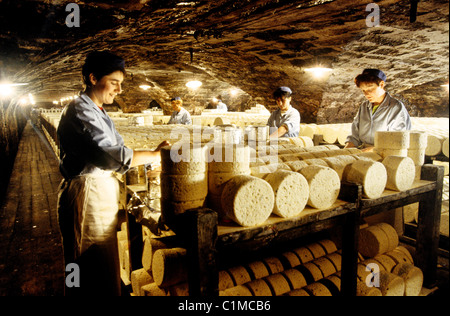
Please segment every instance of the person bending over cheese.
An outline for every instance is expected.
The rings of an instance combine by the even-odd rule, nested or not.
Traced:
[[[279,108],[270,114],[267,124],[270,129],[270,138],[287,137],[298,137],[300,130],[300,113],[296,109],[291,106],[290,101],[291,103],[292,90],[287,87],[280,87],[274,92],[273,96]]]
[[[188,111],[182,107],[183,103],[182,99],[180,97],[176,97],[171,100],[171,103],[173,112],[169,121],[168,124],[178,124],[191,125],[192,123],[191,117]]]
[[[60,168],[63,178],[58,194],[58,217],[62,238],[65,265],[74,264],[78,266],[79,286],[65,288],[65,295],[98,296],[120,295],[120,274],[118,256],[117,231],[119,204],[119,182],[114,173],[123,174],[135,166],[160,162],[160,148],[170,144],[165,140],[153,151],[135,151],[125,146],[123,138],[118,133],[112,120],[103,108],[103,104],[112,104],[116,96],[122,92],[122,84],[125,74],[125,63],[123,59],[107,51],[89,53],[82,68],[83,81],[86,87],[84,92],[64,108],[57,131],[60,148]]]
[[[347,138],[345,148],[357,147],[365,151],[372,151],[374,147],[374,137],[376,131],[390,131],[411,130],[411,120],[407,110],[402,102],[394,98],[385,90],[386,80],[386,75],[381,70],[375,69],[365,69],[362,74],[358,75],[355,79],[356,84],[364,94],[367,100],[361,104],[352,124],[351,133]]]

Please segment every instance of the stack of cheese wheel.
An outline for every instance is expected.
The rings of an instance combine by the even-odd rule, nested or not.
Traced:
[[[363,193],[365,197],[371,199],[380,197],[384,190],[386,185],[387,179],[387,174],[386,169],[382,163],[376,161],[370,160],[361,159],[347,165],[343,173],[343,180],[348,182],[362,185],[363,189]]]
[[[421,166],[424,164],[425,160],[425,153],[427,146],[427,133],[420,131],[410,131],[410,142],[408,150],[408,157],[410,157],[413,161],[416,166]]]
[[[226,145],[216,144],[209,148],[208,167],[208,203],[213,210],[217,211],[220,217],[224,217],[222,210],[221,196],[226,182],[238,175],[250,175],[250,154],[249,147],[238,144],[236,145],[230,144]]]
[[[413,161],[415,165],[415,169],[416,179],[420,179],[421,172],[421,168],[425,161],[426,150],[428,146],[428,137],[426,132],[422,131],[410,131],[410,143],[408,151],[408,155]]]
[[[278,170],[275,172],[267,174],[264,178],[271,186],[273,190],[275,199],[273,213],[281,217],[287,218],[295,216],[302,212],[309,198],[309,186],[307,181],[303,175],[296,172],[285,170]]]
[[[208,193],[208,177],[206,158],[206,147],[197,146],[189,143],[180,143],[176,145],[163,147],[161,150],[161,165],[162,169],[161,178],[161,206],[162,216],[167,223],[170,223],[175,215],[185,212],[186,210],[204,206],[206,197]]]
[[[376,131],[374,141],[375,151],[378,153],[384,158],[391,155],[407,157],[408,153],[408,148],[410,144],[410,136],[409,131]]]
[[[359,239],[359,251],[364,257],[368,257],[372,258],[378,255],[386,253],[393,250],[397,247],[399,242],[399,238],[397,233],[395,229],[390,225],[386,223],[377,223],[379,224],[372,225],[360,230]]]
[[[416,169],[413,161],[410,157],[394,156],[387,156],[382,163],[386,167],[387,177],[386,188],[391,190],[400,191],[404,191],[410,189],[414,181]]]
[[[268,182],[262,179],[249,175],[238,175],[226,182],[221,195],[222,209],[226,216],[242,226],[256,226],[266,221],[272,212],[274,205],[274,193],[272,188]]]

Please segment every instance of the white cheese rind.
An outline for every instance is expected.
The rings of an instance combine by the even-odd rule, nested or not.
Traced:
[[[273,213],[281,217],[287,218],[295,216],[301,213],[305,207],[309,197],[309,186],[307,181],[304,176],[296,172],[284,170],[280,170],[274,173],[267,174],[264,179],[270,184],[273,190],[275,198]]]
[[[262,223],[267,220],[273,210],[274,202],[274,196],[273,189],[267,181],[248,175],[240,175],[233,178],[227,182],[222,193],[221,199],[222,203],[222,208],[227,216],[241,226],[255,226]]]
[[[374,144],[375,148],[386,149],[408,149],[410,142],[410,138],[409,131],[375,131]]]
[[[408,157],[392,156],[388,156],[382,162],[386,169],[387,175],[387,179],[386,188],[391,190],[400,191],[404,191],[410,189],[414,181],[415,177],[415,165],[412,159]]]
[[[344,171],[343,175],[343,179],[348,182],[359,184],[363,186],[363,193],[366,197],[371,199],[380,197],[384,190],[386,185],[387,179],[387,174],[386,169],[382,163],[370,160],[358,160],[353,163],[349,164]]]
[[[332,169],[331,168],[317,165],[311,165],[301,169],[299,172],[305,177],[309,185],[310,193],[307,204],[312,207],[320,209],[330,208],[335,202],[339,194],[340,188],[340,180],[337,172]]]
[[[180,175],[173,175],[161,174],[161,198],[174,201],[188,201],[202,199],[206,198],[208,191],[208,181],[206,173],[196,173],[198,174]]]

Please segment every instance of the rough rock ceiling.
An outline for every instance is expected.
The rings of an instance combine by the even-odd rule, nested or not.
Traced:
[[[390,91],[403,97],[411,110],[418,115],[448,115],[448,94],[435,87],[448,83],[449,33],[449,0],[419,0],[415,23],[410,21],[411,0],[296,0],[229,0],[201,1],[164,0],[100,1],[0,0],[0,80],[30,83],[22,88],[23,93],[33,93],[37,102],[51,102],[81,90],[80,70],[86,54],[93,49],[110,49],[126,58],[129,74],[124,85],[125,91],[116,101],[126,112],[144,108],[154,99],[165,108],[171,96],[182,95],[190,112],[198,114],[214,96],[221,95],[233,110],[243,110],[258,102],[273,110],[275,104],[271,98],[272,90],[281,85],[289,85],[295,92],[293,103],[300,111],[304,122],[321,122],[347,121],[353,117],[357,105],[362,99],[352,80],[365,67],[379,67],[387,72]],[[333,73],[324,80],[315,80],[304,69],[317,63],[333,67]],[[69,28],[66,24],[68,13],[65,6],[70,3],[78,4],[80,15],[80,27]],[[380,7],[380,27],[368,27],[366,5],[374,2]],[[205,84],[194,93],[185,87],[185,82],[197,78]],[[144,83],[151,85],[151,89],[144,91],[137,86]],[[233,87],[239,90],[235,98],[228,91]],[[415,104],[416,96],[421,96],[420,104]],[[426,100],[434,100],[429,105]]]

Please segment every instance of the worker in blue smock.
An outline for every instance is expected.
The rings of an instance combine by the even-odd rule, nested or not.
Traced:
[[[372,151],[374,147],[375,131],[398,131],[411,129],[411,121],[409,113],[402,102],[392,97],[385,89],[386,81],[387,77],[383,71],[376,69],[365,69],[362,73],[355,78],[355,83],[361,90],[364,94],[367,100],[361,104],[351,126],[351,133],[347,138],[345,148],[357,147],[365,151]]]
[[[168,124],[178,124],[191,125],[192,123],[191,117],[189,113],[186,109],[183,108],[183,102],[181,98],[180,97],[176,97],[171,100],[172,109],[173,111],[169,121]]]
[[[287,137],[298,137],[300,130],[300,113],[296,109],[292,107],[291,103],[292,95],[292,90],[288,87],[280,87],[274,92],[273,96],[279,108],[270,114],[267,124],[270,130],[270,138]]]
[[[64,108],[57,131],[60,148],[60,170],[64,178],[59,189],[58,202],[58,218],[62,236],[65,265],[74,264],[79,267],[80,287],[65,287],[65,295],[96,296],[120,295],[121,284],[118,257],[117,231],[119,204],[119,182],[116,174],[123,174],[135,166],[160,162],[160,147],[170,144],[164,140],[154,151],[139,151],[126,147],[123,139],[116,130],[114,123],[103,108],[103,104],[112,104],[116,96],[122,92],[122,84],[125,74],[125,63],[123,59],[107,51],[89,53],[82,69],[83,80],[86,88],[79,96]]]

